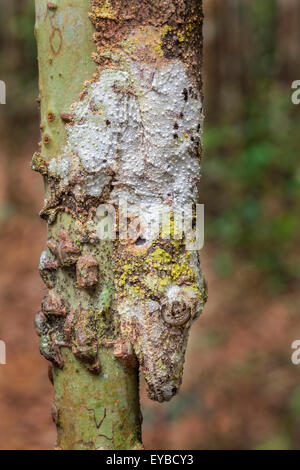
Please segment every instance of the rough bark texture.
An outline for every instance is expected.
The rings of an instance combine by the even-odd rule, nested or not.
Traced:
[[[36,0],[37,21],[36,28],[39,55],[42,150],[33,156],[32,168],[44,175],[46,198],[41,215],[48,223],[48,242],[40,263],[40,273],[49,291],[36,318],[36,328],[41,337],[41,353],[54,364],[52,373],[55,389],[53,417],[58,429],[58,449],[120,449],[141,448],[138,384],[138,365],[144,371],[150,398],[160,401],[169,400],[177,391],[181,383],[186,345],[190,326],[202,311],[207,296],[200,268],[198,251],[187,251],[184,239],[177,240],[175,218],[171,215],[171,238],[166,238],[161,230],[156,241],[147,239],[146,228],[152,219],[155,203],[167,206],[171,213],[197,201],[200,172],[202,123],[201,60],[202,9],[200,0],[132,0],[56,1]],[[135,238],[121,239],[118,227],[115,240],[101,240],[98,231],[101,215],[97,209],[101,204],[108,203],[117,209],[124,199],[127,203],[127,222],[136,222],[136,203],[144,207],[138,221],[139,233]]]

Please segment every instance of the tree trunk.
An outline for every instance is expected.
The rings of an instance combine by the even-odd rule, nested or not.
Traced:
[[[279,75],[283,82],[289,80],[290,82],[294,81],[299,74],[299,52],[300,30],[300,2],[297,0],[277,0],[276,4],[277,14],[277,45],[279,68]]]
[[[36,34],[38,45],[42,141],[41,152],[33,155],[32,168],[44,175],[46,199],[40,214],[48,223],[48,242],[40,262],[40,273],[49,291],[36,318],[36,329],[41,338],[41,352],[53,364],[50,371],[55,389],[55,401],[52,412],[58,435],[57,447],[61,449],[142,449],[138,381],[138,365],[144,373],[150,398],[160,401],[169,400],[180,386],[189,327],[202,311],[206,296],[203,278],[200,270],[198,250],[187,251],[185,240],[175,239],[174,218],[171,214],[172,237],[164,238],[161,230],[154,241],[147,236],[145,227],[152,217],[154,203],[178,209],[197,201],[200,172],[202,118],[202,101],[200,69],[202,44],[202,13],[200,0],[133,0],[129,2],[122,0],[62,0],[50,3],[45,0],[36,0]],[[112,227],[117,226],[115,238],[104,238],[100,228],[110,220],[105,211],[118,213]],[[121,236],[128,221],[138,227],[131,238]],[[136,204],[143,205],[142,215],[136,216]],[[125,219],[119,206],[128,205]]]

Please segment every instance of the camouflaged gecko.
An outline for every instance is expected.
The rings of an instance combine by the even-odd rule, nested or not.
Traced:
[[[67,347],[94,373],[101,373],[98,352],[99,345],[114,348],[115,357],[123,364],[128,373],[139,365],[145,376],[150,398],[159,401],[169,400],[178,390],[182,380],[185,353],[190,327],[201,313],[206,299],[206,290],[200,267],[199,251],[187,249],[185,237],[178,241],[172,213],[197,202],[200,176],[201,144],[203,123],[201,85],[195,72],[200,60],[195,54],[196,48],[187,49],[193,38],[185,43],[167,23],[176,25],[176,10],[182,8],[182,0],[175,1],[176,9],[157,28],[154,19],[145,27],[138,2],[134,0],[127,8],[131,11],[123,25],[102,12],[100,2],[94,0],[91,19],[98,31],[94,38],[97,45],[95,60],[100,65],[97,77],[87,83],[79,101],[73,104],[66,126],[66,141],[59,155],[45,163],[39,154],[34,157],[33,168],[41,172],[45,178],[49,189],[48,196],[41,214],[50,224],[59,224],[58,235],[49,239],[47,249],[41,257],[40,272],[49,290],[35,323],[41,338],[41,352],[58,367],[64,367],[60,348]],[[109,204],[117,210],[120,202],[126,200],[132,220],[135,205],[143,206],[143,212],[136,224],[140,226],[137,237],[123,240],[117,234],[112,253],[107,248],[107,256],[113,266],[112,273],[100,272],[105,242],[99,240],[97,208],[102,204]],[[147,238],[145,227],[151,222],[155,205],[168,207],[170,212],[171,238],[165,238],[161,230],[156,240]],[[66,212],[77,221],[72,233],[57,219],[60,212]],[[105,34],[109,34],[108,22],[115,34],[115,50],[105,47]],[[112,284],[116,293],[109,303],[105,305],[103,292],[110,290]],[[155,2],[149,1],[149,8],[154,15],[163,15],[163,10],[155,6]],[[74,284],[70,292],[59,287],[70,277]],[[188,33],[197,41],[196,29],[190,21]],[[196,3],[191,1],[191,19],[198,14]],[[175,41],[179,53],[172,54],[168,45]],[[110,4],[124,8],[125,2],[114,2]],[[123,39],[124,32],[129,49],[124,48]],[[183,61],[184,54],[189,54],[189,60]],[[153,48],[153,37],[157,43],[157,49]],[[138,25],[134,21],[139,14]]]

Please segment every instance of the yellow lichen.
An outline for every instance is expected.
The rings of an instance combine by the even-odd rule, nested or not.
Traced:
[[[178,31],[177,35],[179,42],[184,42],[185,40],[185,38],[183,34],[179,32]]]
[[[127,38],[129,39],[124,40],[121,44],[124,51],[125,52],[129,54],[134,52],[134,51],[136,47],[136,41],[131,37]]]
[[[171,275],[172,273],[172,278],[175,282],[181,275],[185,275],[188,274],[191,278],[192,276],[192,271],[190,267],[186,265],[182,264],[175,264],[172,266]]]
[[[114,12],[110,4],[109,0],[104,0],[102,5],[94,7],[93,13],[96,18],[107,19],[112,19],[117,20],[117,17]]]
[[[198,286],[198,282],[196,274],[190,264],[190,260],[191,254],[186,249],[182,235],[182,227],[177,224],[175,214],[171,213],[165,227],[162,227],[159,241],[154,243],[150,249],[149,247],[144,251],[134,254],[125,250],[122,257],[117,262],[117,276],[116,285],[119,297],[125,295],[148,298],[163,294],[169,287],[175,283],[184,284],[190,286],[197,294],[202,299],[202,295]],[[166,235],[169,235],[167,242],[162,238]]]
[[[196,25],[196,23],[189,23],[187,27],[186,26],[186,31],[190,33],[195,29]]]
[[[164,267],[164,266],[172,261],[172,256],[167,252],[161,248],[157,246],[154,252],[150,254],[150,256],[157,266],[155,267]]]
[[[155,52],[162,54],[162,43],[160,42],[156,44],[155,44],[154,48]]]
[[[167,24],[163,26],[162,31],[163,29],[162,37],[163,37],[169,32],[173,30],[173,26],[172,28],[171,26]]]

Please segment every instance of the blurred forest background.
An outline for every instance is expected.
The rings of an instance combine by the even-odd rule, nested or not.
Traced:
[[[181,392],[172,402],[162,405],[148,401],[142,386],[142,409],[144,417],[144,443],[150,449],[300,449],[300,367],[291,363],[291,342],[300,338],[299,258],[300,152],[299,123],[300,108],[291,103],[291,82],[300,78],[300,0],[205,0],[205,45],[204,68],[206,122],[204,140],[205,149],[201,199],[206,208],[206,243],[202,253],[203,267],[209,286],[209,300],[203,315],[192,331]],[[29,170],[29,163],[39,141],[39,116],[35,98],[38,94],[37,54],[33,32],[34,0],[0,0],[0,79],[7,83],[7,104],[0,107],[0,338],[7,342],[7,366],[0,366],[0,449],[52,449],[56,432],[49,416],[53,390],[47,377],[47,363],[39,355],[39,342],[33,329],[33,319],[45,292],[37,270],[39,257],[46,241],[46,227],[37,214],[43,200],[42,178]]]

